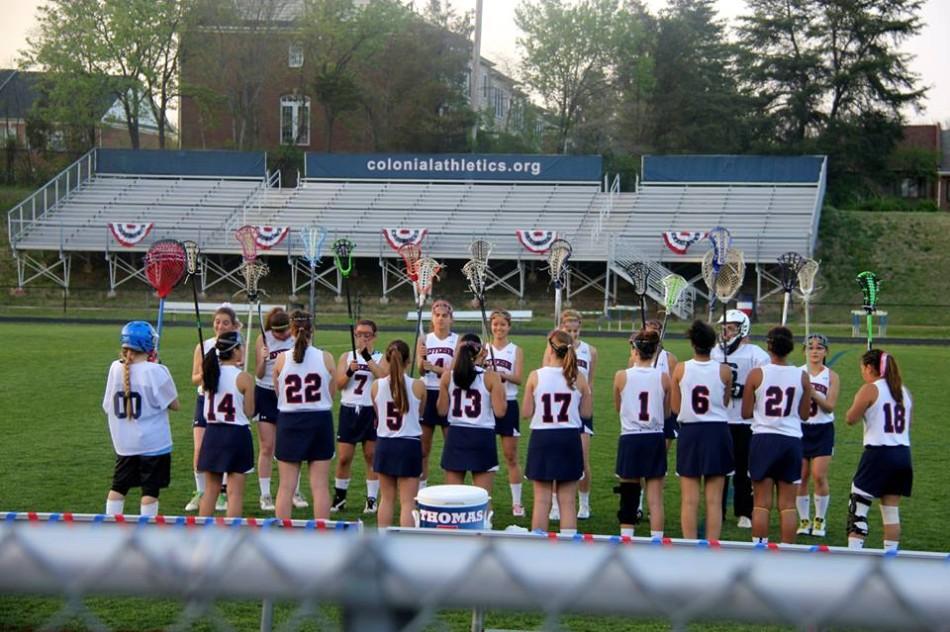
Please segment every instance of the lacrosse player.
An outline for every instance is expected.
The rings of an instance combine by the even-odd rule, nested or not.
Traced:
[[[454,310],[451,304],[442,298],[433,302],[431,309],[431,330],[424,339],[419,341],[416,354],[420,374],[423,378],[427,389],[426,405],[421,421],[422,427],[423,471],[419,489],[425,488],[427,483],[429,468],[428,464],[435,427],[441,427],[444,440],[448,425],[446,416],[438,414],[437,405],[441,375],[452,367],[459,336],[451,331]]]
[[[520,435],[520,413],[517,399],[518,387],[523,382],[523,370],[524,354],[521,348],[509,340],[511,325],[511,314],[505,310],[497,309],[490,314],[490,324],[492,336],[492,353],[494,370],[504,384],[507,403],[505,414],[495,418],[495,432],[501,437],[502,449],[508,472],[508,478],[512,501],[512,516],[523,517],[525,512],[522,502],[522,475],[518,460],[518,442]]]

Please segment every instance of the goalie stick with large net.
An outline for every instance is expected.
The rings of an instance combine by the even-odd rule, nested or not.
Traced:
[[[736,295],[743,284],[745,273],[744,253],[740,250],[735,248],[729,248],[726,253],[725,261],[716,274],[714,286],[716,299],[722,303],[722,321],[725,325],[728,304]],[[725,359],[728,360],[728,347],[723,336],[723,343],[722,348]]]

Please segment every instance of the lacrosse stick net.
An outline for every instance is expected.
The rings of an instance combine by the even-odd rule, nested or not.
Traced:
[[[196,275],[198,271],[199,253],[199,248],[197,243],[190,240],[181,242],[186,254],[186,272],[191,278],[191,283],[193,291],[194,306],[196,321],[196,327],[199,338],[198,341],[198,348],[202,350],[203,340],[203,334],[201,324],[196,281]]]
[[[267,264],[257,260],[249,260],[242,265],[241,272],[245,282],[244,288],[237,293],[244,293],[251,302],[258,302],[261,294],[267,295],[259,286],[260,279],[269,274],[269,268]]]
[[[355,249],[355,243],[345,237],[334,241],[332,245],[334,264],[337,270],[343,279],[346,294],[348,315],[350,319],[352,361],[357,361],[354,318],[351,299],[349,281],[349,276],[352,270],[352,254]]]
[[[487,269],[487,261],[475,258],[475,251],[473,248],[473,259],[469,260],[462,268],[462,272],[468,282],[470,288],[480,307],[483,329],[483,339],[489,340],[490,332],[486,314],[484,298]],[[492,369],[495,367],[495,359],[492,344],[488,345]],[[490,246],[487,251],[483,251],[486,256],[490,251]]]
[[[312,225],[299,230],[298,235],[304,259],[308,262],[310,275],[309,292],[309,314],[315,315],[315,270],[321,258],[321,254],[322,248],[327,236],[327,232],[324,227],[316,225]]]
[[[413,282],[417,297],[417,321],[415,331],[415,339],[413,344],[410,374],[410,378],[415,372],[417,350],[421,328],[422,309],[427,295],[431,292],[432,285],[443,266],[432,257],[418,258],[413,262],[411,274],[407,269],[407,274]]]
[[[876,311],[880,288],[880,280],[874,272],[868,271],[863,271],[857,275],[856,280],[863,294],[863,307],[866,313],[867,339],[867,347],[869,351],[872,347],[872,339],[873,315]]]
[[[633,282],[634,291],[638,298],[641,316],[641,326],[645,328],[646,322],[646,302],[645,297],[647,290],[647,284],[649,272],[649,266],[644,262],[639,260],[635,260],[624,263],[623,267]]]
[[[780,270],[780,282],[784,291],[783,306],[781,323],[784,327],[787,321],[787,317],[791,294],[797,286],[798,280],[797,276],[800,269],[804,262],[804,258],[798,253],[793,251],[782,253],[777,259]]]
[[[155,353],[157,357],[159,343],[161,339],[164,305],[165,299],[172,290],[184,277],[187,266],[187,257],[185,249],[181,243],[175,240],[166,239],[157,241],[150,247],[145,256],[145,274],[149,284],[153,287],[160,299],[157,326],[158,341],[156,343]]]
[[[572,254],[572,246],[567,240],[561,239],[555,239],[552,243],[547,254],[547,258],[551,277],[556,289],[561,289],[566,279],[567,269],[567,264]]]
[[[804,260],[797,274],[798,280],[798,285],[803,297],[805,317],[805,335],[806,342],[810,334],[810,298],[815,289],[815,281],[819,268],[819,262],[809,258]]]
[[[718,300],[723,303],[724,310],[727,303],[734,298],[743,284],[745,273],[744,253],[740,249],[728,248],[725,261],[719,270],[715,280],[715,293]]]
[[[717,226],[709,231],[708,238],[712,244],[712,252],[714,253],[712,265],[717,273],[722,266],[725,265],[728,251],[731,246],[732,240],[730,231],[722,226]]]
[[[245,261],[253,261],[257,256],[257,248],[258,250],[257,239],[258,232],[255,226],[249,225],[244,225],[234,231],[234,236],[240,245],[242,251],[242,255]]]
[[[398,252],[404,263],[407,277],[415,284],[417,280],[417,265],[421,258],[422,254],[421,247],[417,244],[408,243],[399,248]]]
[[[661,346],[665,336],[667,320],[670,312],[678,302],[688,283],[684,277],[676,274],[670,274],[663,277],[661,281],[664,289],[664,314],[660,336],[660,342]],[[653,367],[656,367],[659,357],[659,350],[654,357]]]

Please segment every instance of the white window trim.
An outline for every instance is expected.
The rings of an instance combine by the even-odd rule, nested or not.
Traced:
[[[288,46],[288,68],[301,68],[304,63],[304,52],[303,45],[298,42],[291,42]]]
[[[302,97],[294,95],[285,95],[280,98],[278,122],[279,130],[279,139],[281,145],[287,145],[291,144],[284,141],[283,114],[283,110],[285,106],[290,106],[292,111],[291,120],[291,124],[294,130],[300,129],[300,112],[305,107],[307,111],[306,134],[302,137],[297,139],[296,146],[310,146],[311,123],[310,118],[311,99],[308,97]]]

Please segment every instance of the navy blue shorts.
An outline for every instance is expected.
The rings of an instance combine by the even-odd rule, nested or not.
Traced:
[[[197,397],[193,419],[193,427],[199,427],[203,428],[207,426],[207,422],[203,411],[203,407],[205,399],[203,394],[197,395]]]
[[[897,495],[910,497],[913,483],[913,472],[910,448],[906,446],[866,446],[859,462],[853,481],[854,486],[876,498],[880,498],[886,495]]]
[[[667,469],[666,444],[663,433],[657,432],[622,435],[619,439],[615,471],[618,477],[623,479],[660,478],[665,476]]]
[[[676,454],[676,470],[678,475],[689,477],[724,476],[732,473],[735,469],[732,440],[728,425],[724,422],[688,422],[680,424]]]
[[[220,423],[212,423],[207,425],[198,458],[198,470],[203,472],[222,473],[246,473],[254,467],[254,453],[252,436],[249,426]]]
[[[526,479],[537,481],[579,481],[583,474],[583,457],[580,433],[575,430],[534,430],[530,434],[525,470]]]
[[[520,410],[517,400],[507,400],[506,411],[503,417],[495,417],[495,433],[500,436],[507,437],[520,437]]]
[[[759,433],[752,435],[749,448],[749,478],[754,482],[771,479],[777,482],[797,483],[801,481],[802,442],[800,438],[772,433]]]
[[[593,416],[589,417],[581,417],[582,427],[581,431],[589,435],[594,435],[594,429]]]
[[[335,450],[332,415],[331,411],[305,411],[303,412],[280,412],[277,425],[275,456],[279,461],[294,463],[329,460],[333,458]]]
[[[833,423],[829,423],[813,424],[803,423],[802,428],[803,433],[802,442],[803,458],[808,459],[824,456],[832,456],[834,452],[834,446],[835,432]]]
[[[375,427],[376,421],[376,414],[375,409],[372,405],[360,406],[358,414],[356,407],[341,404],[339,412],[339,419],[336,439],[339,443],[358,444],[377,440]]]
[[[680,429],[680,425],[677,419],[677,415],[673,412],[671,415],[665,418],[663,432],[665,439],[671,440],[675,440],[678,436]]]
[[[141,487],[143,496],[159,497],[160,489],[168,487],[170,483],[171,452],[165,454],[152,456],[138,455],[117,455],[111,489],[123,495],[127,495],[130,489]]]
[[[392,437],[394,438],[378,438],[375,447],[373,469],[379,474],[399,478],[407,477],[412,478],[420,477],[422,473],[422,450],[420,438]]]
[[[446,471],[479,473],[497,470],[499,465],[494,430],[486,428],[476,428],[453,425],[448,428],[441,459],[441,468]]]
[[[258,421],[267,423],[276,424],[279,413],[278,408],[278,398],[275,390],[255,385],[254,398],[255,396],[255,415]]]
[[[425,406],[423,414],[419,421],[421,425],[433,427],[438,426],[447,427],[449,423],[446,416],[439,415],[437,409],[437,403],[439,394],[439,390],[427,390]]]

